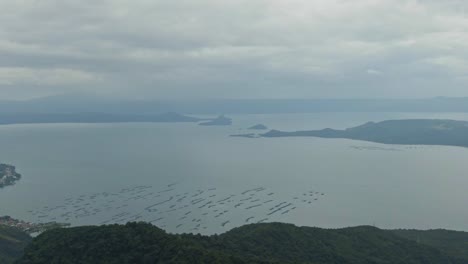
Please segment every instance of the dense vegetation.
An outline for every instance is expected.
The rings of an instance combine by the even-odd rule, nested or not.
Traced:
[[[15,228],[8,227],[0,225],[0,263],[5,264],[11,263],[22,255],[24,247],[30,242],[32,238],[27,234]]]
[[[363,125],[343,130],[330,129],[289,132],[284,132],[276,130],[272,130],[262,135],[264,137],[288,137],[307,136],[327,138],[343,138],[368,141],[387,144],[435,145],[459,146],[468,147],[468,122],[464,121],[429,119],[409,119],[407,120],[390,120],[376,123],[374,122],[369,122]]]
[[[468,263],[468,258],[463,257],[468,249],[453,256],[450,250],[438,249],[436,243],[432,246],[405,238],[409,233],[382,230],[372,227],[360,227],[329,230],[309,227],[297,227],[293,225],[276,223],[246,225],[220,235],[206,236],[185,234],[181,235],[169,234],[158,228],[146,223],[129,223],[125,225],[111,225],[96,227],[82,227],[51,230],[37,237],[27,248],[24,256],[17,264],[36,263],[312,263],[316,264],[325,263],[441,263]],[[452,245],[461,249],[463,245]],[[466,233],[459,235],[466,239]]]
[[[37,237],[27,249],[25,255],[18,263],[58,263],[62,264],[71,263],[243,263],[241,258],[204,248],[194,239],[187,239],[183,236],[169,235],[162,230],[149,224],[137,223],[130,223],[124,226],[115,225],[96,227],[83,227],[51,230]]]

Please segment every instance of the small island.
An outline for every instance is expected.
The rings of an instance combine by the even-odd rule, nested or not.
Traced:
[[[1,164],[0,162],[0,188],[2,188],[6,186],[13,185],[21,178],[21,174],[17,173],[15,167],[11,165],[5,164]]]
[[[468,122],[464,121],[433,119],[407,119],[405,120],[390,120],[379,122],[369,122],[365,124],[343,130],[339,130],[328,128],[320,130],[285,132],[276,130],[272,130],[259,136],[263,137],[309,137],[332,138],[340,138],[367,141],[386,144],[415,145],[438,145],[453,146],[468,147]]]
[[[221,115],[216,118],[206,122],[200,123],[199,124],[199,125],[204,126],[228,126],[232,124],[232,119],[224,116],[225,115]]]
[[[268,129],[268,127],[262,124],[258,124],[253,126],[248,128],[248,129],[253,130],[264,130]]]

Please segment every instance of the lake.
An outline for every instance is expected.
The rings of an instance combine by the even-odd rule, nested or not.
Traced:
[[[289,130],[319,129],[327,127],[342,129],[371,121],[411,118],[442,118],[468,120],[468,114],[462,113],[316,113],[312,114],[245,115],[232,116],[234,125],[226,127],[205,127],[190,123],[81,124],[49,124],[0,126],[0,162],[14,164],[23,177],[17,184],[0,190],[0,214],[30,221],[65,221],[77,225],[120,223],[128,221],[149,221],[171,232],[219,233],[247,223],[280,221],[300,225],[333,228],[361,225],[374,225],[381,228],[410,228],[425,229],[442,228],[468,231],[468,191],[468,149],[459,147],[386,145],[352,140],[309,138],[232,138],[229,134],[250,133],[246,128],[261,122],[272,129]]]

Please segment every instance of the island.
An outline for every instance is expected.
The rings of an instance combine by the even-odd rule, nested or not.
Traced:
[[[6,186],[13,185],[21,178],[21,174],[17,173],[15,167],[11,165],[5,164],[1,164],[0,162],[0,188],[2,188]]]
[[[199,125],[204,126],[228,126],[232,124],[232,119],[224,116],[225,115],[221,115],[216,118],[209,121],[200,123]]]
[[[247,129],[254,130],[264,130],[268,129],[268,127],[262,124],[259,124],[252,126]]]
[[[343,130],[339,130],[328,128],[320,130],[315,130],[288,132],[272,130],[259,136],[263,137],[309,137],[332,138],[340,138],[367,141],[386,144],[415,145],[434,145],[455,146],[468,147],[468,122],[464,121],[437,119],[407,119],[403,120],[390,120],[379,122],[369,122],[365,124]]]

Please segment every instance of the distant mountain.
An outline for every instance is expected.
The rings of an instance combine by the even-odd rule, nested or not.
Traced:
[[[134,100],[81,95],[63,95],[24,101],[0,101],[0,113],[16,113],[21,112],[44,113],[65,113],[92,112],[138,114],[153,114],[165,112],[177,112],[195,114],[214,114],[218,113],[233,114],[261,114],[284,113],[346,112],[468,112],[468,98],[452,98],[444,97],[421,99],[229,99],[207,100]]]
[[[232,124],[232,119],[230,118],[228,118],[223,115],[221,115],[214,119],[209,121],[200,123],[199,125],[204,126],[228,126]]]
[[[23,251],[26,246],[33,239],[29,235],[15,228],[0,225],[0,263],[5,264],[13,263],[17,259],[23,255]]]
[[[187,116],[172,112],[167,113],[148,115],[124,114],[93,113],[0,113],[0,125],[15,124],[55,123],[118,123],[141,122],[197,122],[208,119],[204,119]]]
[[[308,227],[299,227],[289,224],[274,223],[245,225],[220,235],[206,236],[187,234],[169,234],[162,230],[149,224],[141,223],[129,223],[125,225],[92,226],[50,230],[40,235],[26,248],[25,255],[16,263],[21,264],[64,263],[261,263],[359,264],[370,263],[394,263],[417,264],[429,263],[462,264],[468,263],[468,258],[464,257],[468,249],[459,238],[449,245],[461,251],[452,255],[451,251],[438,248],[443,243],[433,246],[403,237],[406,235],[366,226],[340,229],[324,229]],[[454,236],[468,237],[466,233],[458,232]]]
[[[408,119],[406,120],[390,120],[376,123],[371,122],[355,127],[342,130],[337,130],[328,128],[321,130],[286,132],[276,130],[272,130],[260,135],[263,137],[310,137],[333,138],[342,138],[368,141],[387,144],[433,145],[440,145],[468,147],[468,122],[464,121],[429,119]]]

